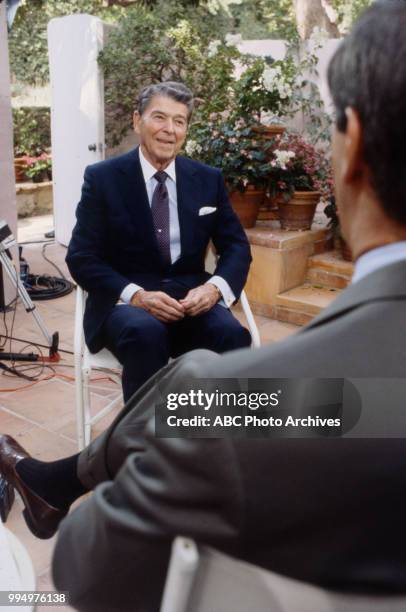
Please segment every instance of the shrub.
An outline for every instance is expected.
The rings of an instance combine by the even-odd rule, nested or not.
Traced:
[[[50,109],[47,107],[22,107],[13,109],[14,143],[14,156],[26,155],[37,156],[50,149],[51,145],[50,122]]]
[[[233,61],[238,55],[236,48],[219,43],[221,48],[213,54],[213,46],[210,41],[213,28],[218,34],[220,17],[212,15],[202,8],[196,7],[192,10],[173,3],[160,2],[153,12],[139,6],[127,9],[125,17],[116,28],[110,32],[106,45],[99,55],[99,62],[104,72],[105,84],[106,142],[113,146],[118,144],[131,126],[131,117],[135,107],[135,98],[137,93],[143,86],[165,80],[174,80],[184,82],[201,102],[198,112],[207,114],[223,109],[227,103],[228,89],[233,79],[234,66]]]

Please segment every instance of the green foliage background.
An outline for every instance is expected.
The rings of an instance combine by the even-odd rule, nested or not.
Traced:
[[[344,32],[348,31],[351,27],[352,23],[356,20],[365,9],[373,3],[373,0],[333,0],[333,4],[338,13],[341,26],[341,31]]]
[[[23,83],[34,85],[41,85],[49,81],[49,74],[47,40],[47,25],[50,19],[77,13],[87,13],[100,16],[104,21],[113,22],[123,15],[125,9],[119,6],[105,7],[102,0],[24,0],[18,10],[8,38],[11,70],[13,77]]]
[[[14,143],[14,150],[15,156],[27,155],[36,156],[40,154],[51,147],[50,118],[50,109],[47,107],[21,107],[13,109]]]
[[[228,46],[211,58],[207,58],[207,49],[214,30],[219,35],[227,30],[227,18],[212,15],[200,7],[184,7],[161,0],[153,13],[142,7],[133,7],[127,10],[125,17],[110,33],[106,44],[98,59],[103,70],[105,81],[106,138],[109,145],[118,144],[131,125],[131,117],[136,105],[135,94],[141,87],[164,80],[182,81],[191,88],[197,98],[204,100],[207,113],[223,109],[226,105],[229,86],[233,78],[235,50]]]
[[[224,31],[237,32],[247,39],[279,38],[292,40],[296,35],[296,28],[293,7],[293,0],[238,0],[230,5],[230,0],[135,0],[127,7],[121,5],[119,0],[37,0],[23,0],[18,11],[9,36],[9,45],[11,69],[14,79],[33,85],[40,85],[47,82],[49,78],[47,48],[47,23],[51,18],[78,13],[87,13],[101,17],[104,21],[113,23],[141,6],[156,15],[163,12],[172,15],[168,25],[174,25],[173,19],[188,19],[197,26],[199,31],[213,38],[219,38]],[[341,21],[346,28],[372,0],[333,0]],[[217,15],[211,12],[216,5]]]

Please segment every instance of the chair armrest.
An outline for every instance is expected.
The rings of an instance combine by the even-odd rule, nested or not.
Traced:
[[[241,294],[240,299],[244,314],[246,318],[249,329],[252,339],[252,345],[256,348],[261,347],[261,342],[259,332],[251,309],[247,298],[244,289]]]
[[[84,346],[83,320],[86,297],[85,291],[78,285],[76,287],[76,301],[75,312],[74,335],[74,350],[75,360],[78,358],[82,358]]]

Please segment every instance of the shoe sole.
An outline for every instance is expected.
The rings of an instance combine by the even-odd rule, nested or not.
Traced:
[[[55,535],[57,530],[57,526],[50,530],[44,530],[39,527],[36,523],[26,507],[25,507],[22,513],[26,523],[29,529],[37,538],[42,539],[49,539]]]

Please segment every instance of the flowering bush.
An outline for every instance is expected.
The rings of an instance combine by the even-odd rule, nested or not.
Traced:
[[[329,156],[322,149],[317,149],[298,134],[292,133],[286,133],[282,136],[277,136],[272,142],[272,153],[268,168],[271,194],[283,193],[288,201],[295,190],[306,191],[319,191],[324,201],[330,201],[333,193],[333,185],[331,164]]]
[[[292,59],[288,58],[282,61],[275,61],[269,66],[264,58],[245,58],[246,68],[239,78],[233,85],[233,110],[235,114],[245,118],[255,116],[258,121],[264,121],[265,117],[270,115],[278,118],[288,108],[293,91],[296,69]]]
[[[248,121],[242,118],[236,119],[228,112],[211,114],[208,121],[201,122],[192,126],[185,149],[186,154],[191,157],[222,170],[226,183],[231,191],[237,190],[244,192],[249,185],[258,188],[263,188],[267,186],[269,174],[268,151],[272,145],[272,141],[264,142],[254,128],[257,124],[252,118]]]
[[[42,153],[39,157],[32,157],[26,156],[25,161],[27,168],[25,172],[26,176],[31,179],[35,182],[41,182],[52,179],[52,160],[50,155],[46,153]]]

